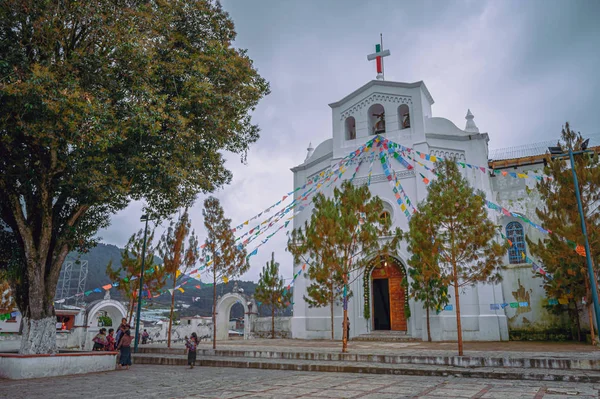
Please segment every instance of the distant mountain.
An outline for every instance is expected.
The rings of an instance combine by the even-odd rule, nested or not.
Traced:
[[[63,265],[63,271],[67,262],[74,262],[71,277],[71,285],[70,296],[77,292],[76,291],[78,281],[80,262],[84,261],[88,261],[88,272],[85,287],[85,291],[94,289],[113,282],[108,277],[106,273],[106,269],[111,260],[113,269],[118,268],[121,264],[121,256],[123,249],[111,244],[103,244],[101,243],[86,253],[71,252],[67,256]],[[103,298],[104,292],[100,293],[93,293],[85,298],[85,302],[89,303],[95,300]],[[121,300],[122,296],[115,288],[111,292],[111,297]],[[62,280],[59,280],[57,291],[57,299],[59,296]],[[155,264],[162,264],[162,259],[155,256]]]
[[[113,268],[119,268],[123,249],[111,244],[99,244],[87,253],[72,252],[68,254],[65,263],[69,261],[74,262],[71,278],[71,295],[74,295],[77,286],[79,266],[77,262],[88,261],[88,273],[84,291],[94,290],[112,282],[106,274],[106,267],[112,260]],[[213,287],[196,280],[191,279],[183,286],[184,292],[177,291],[175,297],[179,316],[190,316],[195,315],[208,316],[212,314],[212,305]],[[156,307],[170,307],[171,299],[170,295],[164,294],[159,297],[148,299],[145,306],[149,309]],[[249,281],[237,281],[239,287],[249,296],[254,294],[256,287],[256,283]],[[217,296],[232,292],[235,281],[231,281],[227,284],[217,283]],[[232,307],[231,317],[243,317],[243,306],[237,304]],[[104,297],[104,291],[100,293],[92,293],[85,298],[85,302],[89,303]],[[121,293],[116,289],[111,289],[111,297],[118,300],[124,299]],[[259,310],[260,314],[270,315],[270,310],[262,305]],[[287,316],[291,315],[291,306],[281,314]],[[164,288],[171,288],[173,283],[170,279]],[[162,264],[162,259],[155,257],[155,264]],[[56,292],[60,293],[61,280]],[[66,301],[67,305],[73,301]],[[188,308],[181,305],[190,305]]]

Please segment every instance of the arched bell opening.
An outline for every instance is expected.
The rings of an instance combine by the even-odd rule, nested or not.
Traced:
[[[369,132],[373,135],[382,134],[386,134],[385,111],[384,107],[380,104],[373,104],[368,110]]]
[[[352,140],[356,139],[356,121],[354,117],[351,116],[345,119],[345,139],[348,140]]]

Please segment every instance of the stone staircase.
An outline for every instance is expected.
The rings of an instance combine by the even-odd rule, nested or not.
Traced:
[[[518,380],[534,380],[600,383],[600,359],[528,357],[458,356],[428,355],[426,351],[421,355],[346,353],[309,350],[248,349],[244,350],[224,349],[198,349],[196,365],[210,367],[226,367],[329,372],[434,376],[442,377],[449,376],[479,378]],[[188,365],[183,349],[151,348],[142,348],[139,354],[133,354],[134,364],[144,364],[182,366]]]
[[[351,338],[352,341],[367,341],[390,342],[418,342],[422,340],[420,339],[408,336],[405,331],[387,331],[375,330],[377,331],[372,331],[366,334],[362,334],[358,336]]]

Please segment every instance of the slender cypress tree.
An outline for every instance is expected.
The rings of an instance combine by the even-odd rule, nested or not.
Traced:
[[[427,217],[434,228],[434,246],[440,255],[437,259],[444,285],[454,286],[459,355],[463,356],[463,347],[460,305],[460,288],[480,282],[498,282],[501,278],[499,271],[507,247],[493,240],[497,233],[496,226],[488,217],[485,205],[485,194],[481,191],[476,193],[461,174],[456,163],[451,160],[446,160],[436,165],[437,178],[431,182],[426,200],[418,209]]]
[[[569,159],[548,160],[543,172],[552,178],[537,182],[536,187],[544,203],[544,207],[535,210],[545,228],[553,232],[537,242],[527,240],[532,254],[541,260],[546,270],[553,278],[544,278],[544,287],[548,297],[560,299],[560,304],[549,308],[556,312],[568,312],[571,319],[577,327],[579,340],[581,340],[581,326],[580,313],[587,309],[590,325],[593,330],[592,302],[583,237],[579,212],[574,191],[574,182]],[[600,161],[597,155],[582,154],[574,156],[581,200],[592,256],[600,254],[600,212],[598,212],[598,202],[600,198]],[[563,128],[559,145],[566,154],[570,146],[575,151],[580,151],[585,138],[571,129],[568,121]]]
[[[272,259],[263,268],[255,292],[255,298],[263,304],[269,306],[271,310],[271,339],[275,338],[275,310],[285,308],[291,297],[291,292],[284,287],[284,280],[279,274],[279,263],[275,262],[274,253],[272,253]]]
[[[113,281],[120,280],[117,290],[121,291],[128,300],[129,304],[128,315],[128,321],[131,322],[135,305],[135,301],[139,292],[139,288],[140,279],[131,280],[130,277],[140,275],[142,259],[142,251],[144,243],[144,231],[140,229],[137,233],[132,235],[128,241],[121,255],[120,267],[114,269],[111,261],[108,265],[106,271],[107,276]],[[156,249],[153,244],[154,234],[154,230],[151,230],[146,239],[146,251],[144,281],[144,286],[141,291],[151,292],[156,291],[164,286],[166,282],[166,273],[164,267],[155,267],[154,260]]]
[[[331,273],[336,278],[341,278],[343,299],[343,328],[342,351],[347,352],[347,308],[350,291],[348,286],[351,273],[366,267],[372,258],[366,255],[391,253],[396,247],[401,237],[401,232],[397,229],[393,234],[390,230],[391,222],[388,218],[381,220],[380,216],[384,209],[382,200],[378,197],[372,197],[368,186],[355,187],[350,181],[344,181],[340,188],[334,188],[333,197],[329,198],[320,193],[313,198],[314,208],[311,218],[302,229],[294,230],[287,246],[297,264],[305,256],[313,260],[319,259],[323,270]]]
[[[407,262],[411,266],[409,273],[411,278],[410,287],[410,296],[422,302],[426,310],[426,320],[428,341],[431,342],[430,321],[430,310],[440,311],[448,302],[448,288],[442,277],[439,265],[439,249],[436,237],[436,229],[431,215],[427,214],[428,207],[420,206],[421,212],[414,214],[409,223],[409,231],[405,234],[405,238],[408,242],[408,250],[411,255]]]
[[[174,308],[177,283],[180,275],[185,273],[195,265],[199,256],[198,239],[193,230],[190,235],[191,223],[187,207],[176,223],[172,221],[169,227],[162,237],[159,245],[160,253],[163,258],[165,272],[170,274],[173,282],[173,287],[171,290],[171,303],[167,343],[169,348],[171,343],[171,333],[174,314]],[[187,248],[185,242],[188,238]]]
[[[213,349],[216,349],[216,321],[217,281],[223,280],[227,281],[244,273],[248,270],[249,266],[247,261],[245,248],[241,245],[236,245],[234,236],[231,226],[231,219],[225,218],[224,211],[218,199],[214,197],[209,197],[205,200],[203,212],[204,222],[208,234],[202,251],[203,257],[210,257],[210,268],[207,269],[213,280],[213,309],[212,313],[213,325]]]

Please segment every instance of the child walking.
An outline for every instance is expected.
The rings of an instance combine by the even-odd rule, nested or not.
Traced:
[[[188,340],[187,336],[185,340],[185,345],[187,349],[188,353],[188,364],[191,370],[194,366],[196,361],[196,356],[197,346],[199,342],[198,338],[196,333],[194,332]]]

